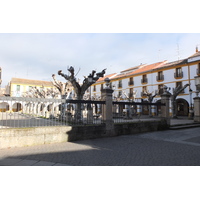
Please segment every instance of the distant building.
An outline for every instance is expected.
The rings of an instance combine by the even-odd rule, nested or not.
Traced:
[[[1,89],[2,77],[2,68],[0,66],[0,87]]]
[[[96,83],[91,86],[91,96],[101,96],[101,90],[105,85],[104,79],[107,77],[111,80],[110,84],[114,90],[113,95],[114,96],[118,97],[118,99],[125,99],[128,95],[128,97],[136,102],[146,101],[145,91],[152,92],[158,92],[157,96],[154,98],[154,102],[158,102],[162,100],[160,96],[162,94],[164,85],[171,88],[170,92],[179,85],[183,86],[186,84],[191,84],[182,93],[177,96],[176,103],[177,115],[182,116],[187,116],[189,113],[189,108],[193,106],[193,99],[195,95],[196,88],[194,78],[196,76],[200,76],[200,52],[196,48],[196,53],[189,57],[184,59],[172,62],[164,61],[151,64],[142,64],[122,71],[118,73],[112,74],[99,79]],[[143,108],[136,109],[143,114],[148,114],[148,107],[143,106]],[[156,115],[159,113],[159,108],[153,110],[153,114]],[[190,91],[193,90],[193,92]]]
[[[55,88],[52,83],[53,82],[48,81],[34,80],[26,79],[16,78],[12,78],[8,85],[7,84],[6,91],[6,96],[17,97],[21,97],[25,96],[26,92],[28,92],[34,87],[35,87],[40,90],[44,87],[46,89],[48,89]]]

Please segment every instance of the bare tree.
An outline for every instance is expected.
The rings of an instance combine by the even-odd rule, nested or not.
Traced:
[[[105,72],[106,69],[102,70],[102,72],[96,73],[96,71],[94,70],[87,76],[89,77],[84,77],[83,83],[81,84],[79,84],[79,82],[76,78],[74,74],[74,68],[71,66],[68,70],[70,74],[71,75],[69,75],[62,73],[62,70],[60,70],[58,71],[58,75],[61,75],[63,77],[72,84],[74,91],[76,95],[76,99],[79,100],[83,100],[85,92],[90,86],[96,82],[99,78],[104,76]],[[81,104],[79,103],[78,102],[76,110],[75,117],[77,121],[81,121],[82,116],[81,111]]]
[[[184,91],[185,88],[189,86],[189,84],[185,84],[182,88],[180,85],[175,88],[176,89],[173,88],[171,96],[172,110],[172,118],[177,118],[176,107],[176,99],[179,94]]]
[[[78,100],[82,100],[86,90],[99,79],[99,78],[104,76],[105,72],[106,69],[102,70],[102,72],[97,73],[94,69],[91,74],[88,75],[88,77],[85,77],[82,84],[80,85],[78,81],[77,81],[75,76],[74,75],[74,68],[72,66],[67,70],[70,72],[70,76],[63,73],[62,74],[62,70],[60,70],[58,71],[58,75],[60,75],[66,79],[67,81],[71,82],[72,86],[73,86],[76,97]],[[96,76],[95,75],[96,72]]]
[[[52,82],[55,87],[57,88],[60,93],[62,99],[65,99],[68,95],[69,97],[69,95],[72,91],[72,87],[70,83],[68,82],[64,83],[56,79],[56,75],[54,74],[52,74],[53,82]]]
[[[150,103],[154,102],[153,101],[153,100],[158,93],[156,92],[158,91],[153,92],[146,91],[145,90],[143,94],[147,97],[147,101]],[[151,105],[149,105],[149,117],[152,117]],[[152,94],[155,93],[154,95]]]

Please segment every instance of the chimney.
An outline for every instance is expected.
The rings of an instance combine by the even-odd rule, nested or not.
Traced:
[[[196,46],[196,52],[198,52],[198,46]]]

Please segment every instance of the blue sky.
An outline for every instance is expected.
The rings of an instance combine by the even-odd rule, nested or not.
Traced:
[[[12,77],[34,79],[52,81],[51,75],[61,69],[62,71],[67,73],[67,66],[74,66],[77,73],[79,71],[77,77],[81,79],[89,74],[94,69],[100,71],[105,68],[107,68],[107,74],[111,73],[118,72],[127,68],[136,66],[142,63],[146,63],[150,64],[156,62],[165,60],[172,61],[185,58],[193,54],[197,45],[200,45],[200,33],[126,33],[44,33],[0,33],[0,65],[2,68],[3,74],[2,76],[3,80],[2,87],[4,87]],[[64,81],[60,76],[59,79]]]
[[[193,54],[197,45],[200,45],[200,36],[198,28],[198,1],[192,0],[189,2],[181,2],[181,10],[180,3],[173,0],[159,2],[154,0],[148,2],[147,0],[134,2],[130,0],[117,1],[105,0],[97,1],[88,0],[82,1],[78,0],[70,1],[59,0],[55,1],[51,0],[47,1],[43,0],[28,1],[22,0],[17,1],[11,0],[1,2],[0,23],[0,65],[2,68],[2,88],[14,77],[52,81],[51,75],[59,70],[67,73],[67,66],[73,66],[78,73],[77,77],[81,79],[86,76],[95,68],[98,72],[107,67],[107,74],[118,72],[127,68],[133,67],[143,63],[149,64],[164,60],[173,61],[187,57]],[[58,77],[64,81],[62,77]]]

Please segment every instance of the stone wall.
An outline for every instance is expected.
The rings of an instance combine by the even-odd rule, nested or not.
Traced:
[[[68,141],[68,137],[67,132],[68,132],[73,128],[69,126],[63,127],[64,126],[60,127],[46,127],[26,128],[20,128],[4,129],[0,129],[0,149],[12,147],[20,147],[37,145],[48,144],[53,143],[64,142]]]
[[[107,130],[105,124],[97,125],[76,126],[72,127],[71,126],[51,127],[24,128],[4,129],[0,129],[0,149],[12,147],[18,147],[38,145],[54,143],[76,141],[80,140],[91,139],[114,136],[130,134],[134,134],[153,131],[164,130],[170,128],[165,119],[149,121],[142,121],[133,123],[126,123],[114,124],[114,131],[111,132]]]

